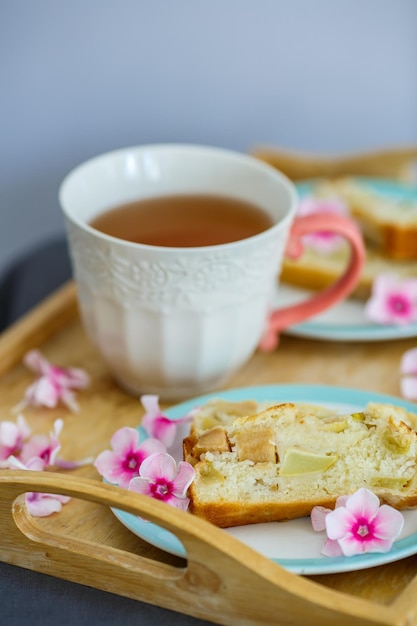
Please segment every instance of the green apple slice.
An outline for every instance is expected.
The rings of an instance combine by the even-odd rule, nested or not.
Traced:
[[[283,476],[292,475],[297,475],[325,471],[337,462],[338,457],[332,454],[328,455],[319,454],[297,448],[288,448],[285,453],[284,459],[280,469],[279,474]]]

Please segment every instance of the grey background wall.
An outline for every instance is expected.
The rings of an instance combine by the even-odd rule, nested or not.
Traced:
[[[66,173],[80,162],[99,153],[129,145],[153,142],[197,142],[243,150],[262,143],[290,148],[333,153],[417,142],[417,0],[70,0],[0,0],[0,272],[26,250],[64,232],[57,197],[59,185]]]

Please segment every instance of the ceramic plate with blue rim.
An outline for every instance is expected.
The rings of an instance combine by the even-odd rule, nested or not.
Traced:
[[[290,571],[299,574],[311,575],[343,572],[369,568],[395,561],[417,553],[417,510],[403,511],[405,522],[403,532],[388,553],[368,553],[351,557],[323,557],[320,552],[324,541],[324,534],[313,531],[309,517],[284,522],[274,522],[223,529],[228,533]],[[343,412],[358,412],[370,401],[390,403],[405,407],[409,411],[416,412],[417,405],[392,396],[339,387],[307,385],[271,385],[267,386],[241,388],[209,394],[177,405],[164,412],[168,416],[173,419],[179,418],[195,407],[203,404],[212,398],[220,398],[231,401],[239,401],[247,399],[278,402],[290,401],[299,402],[318,403]],[[177,556],[186,557],[184,546],[175,535],[158,526],[123,511],[113,509],[114,513],[121,523],[138,536],[155,546]],[[182,460],[181,440],[187,433],[189,426],[181,424],[176,442],[169,451],[177,461]],[[141,436],[146,436],[143,430]]]
[[[409,324],[405,326],[391,325],[386,326],[374,323],[366,318],[363,303],[353,300],[346,300],[334,306],[306,322],[295,325],[285,331],[287,334],[334,341],[375,341],[392,340],[413,337],[417,336],[417,323]],[[395,201],[417,201],[417,187],[408,187],[398,182],[383,180],[376,180],[368,179],[360,179],[365,185],[380,195]],[[284,307],[304,300],[311,295],[311,291],[290,286],[286,284],[281,284],[277,304]],[[299,183],[297,187],[300,197],[310,195],[313,183]]]

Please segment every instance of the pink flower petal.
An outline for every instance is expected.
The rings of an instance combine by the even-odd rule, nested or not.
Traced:
[[[59,458],[55,458],[54,464],[58,468],[69,470],[79,468],[86,465],[92,465],[94,461],[94,457],[91,456],[77,461],[72,461],[66,460]]]
[[[365,316],[369,319],[375,322],[382,324],[386,324],[390,323],[390,319],[386,315],[384,308],[378,300],[372,298],[365,303],[364,310]]]
[[[48,438],[44,435],[34,435],[31,439],[22,446],[21,454],[20,457],[25,464],[28,460],[33,457],[37,457],[41,458],[43,451],[47,448],[48,444]]]
[[[54,425],[53,432],[51,433],[51,437],[54,437],[56,440],[59,437],[62,431],[64,423],[62,419],[58,418],[60,419],[55,420]]]
[[[21,457],[24,462],[28,461],[31,457],[39,457],[48,465],[54,465],[56,459],[61,446],[58,438],[63,426],[63,421],[59,419],[54,422],[54,430],[50,433],[49,438],[44,435],[35,435],[27,442],[22,446]]]
[[[148,478],[151,480],[159,480],[163,479],[167,482],[172,482],[176,475],[176,462],[171,455],[162,453],[154,453],[147,457],[142,463],[140,469],[140,476]]]
[[[371,519],[373,519],[378,511],[380,504],[379,498],[371,491],[365,488],[360,488],[346,500],[345,506],[348,511],[357,517],[361,517]]]
[[[400,372],[403,374],[417,375],[417,348],[412,348],[414,349],[407,350],[402,356],[400,364]]]
[[[390,540],[382,540],[374,537],[369,539],[366,539],[360,542],[352,535],[349,535],[338,540],[339,544],[344,556],[348,557],[367,552],[387,552],[391,549],[394,539]]]
[[[54,408],[57,406],[59,399],[59,394],[58,390],[48,377],[42,376],[29,387],[26,392],[25,397],[26,402],[35,406],[45,406],[49,408]]]
[[[87,373],[83,370],[79,368],[59,368],[58,378],[63,385],[70,387],[74,389],[83,389],[87,387],[90,382],[90,378]]]
[[[322,531],[326,529],[325,519],[327,515],[332,510],[321,506],[315,506],[312,510],[310,516],[311,521],[312,525],[314,531],[318,532]]]
[[[153,417],[146,415],[142,421],[142,425],[149,436],[160,440],[168,449],[174,442],[177,430],[177,426],[176,423],[163,416]]]
[[[62,508],[62,504],[59,499],[50,494],[36,493],[33,492],[25,494],[26,505],[30,514],[36,517],[46,517],[54,513],[60,512]]]
[[[114,433],[111,439],[111,445],[113,449],[116,454],[123,454],[129,451],[137,448],[139,443],[139,433],[136,429],[129,427],[123,427]]]
[[[93,464],[99,473],[108,481],[117,484],[121,479],[123,483],[124,473],[122,470],[120,459],[118,455],[114,452],[106,449],[97,456]],[[129,481],[132,475],[129,472],[128,479]]]
[[[320,553],[324,555],[324,556],[333,557],[343,556],[343,553],[338,541],[329,539],[327,539]]]
[[[27,438],[30,437],[32,431],[25,419],[23,415],[18,415],[16,419],[16,421],[21,437],[22,441],[23,440]]]
[[[348,212],[346,204],[338,198],[325,198],[305,197],[299,202],[298,211],[298,215],[307,215],[317,213],[328,213],[346,215]],[[323,231],[309,235],[303,236],[303,242],[309,245],[320,253],[325,254],[330,254],[343,243],[343,238],[330,231]]]
[[[382,505],[379,509],[373,520],[375,531],[374,529],[375,535],[382,539],[388,539],[393,540],[399,536],[404,526],[404,517],[399,511],[388,505]]]
[[[142,404],[145,409],[146,413],[152,416],[157,416],[161,414],[159,403],[159,397],[156,395],[142,395],[140,399]]]
[[[184,416],[178,419],[171,419],[162,414],[159,404],[159,398],[155,395],[143,395],[140,400],[146,411],[141,423],[142,427],[149,436],[161,440],[167,448],[172,446],[175,440],[179,424],[182,424],[192,420],[197,409],[194,409]]]
[[[141,401],[146,411],[146,412],[142,419],[141,425],[149,436],[158,439],[163,442],[166,447],[170,447],[174,442],[177,430],[177,426],[175,422],[171,420],[162,414],[159,405],[159,400],[158,396],[152,395],[141,395]]]
[[[325,519],[326,529],[328,539],[339,540],[348,534],[355,522],[355,516],[344,507],[337,507],[327,515]]]
[[[36,457],[32,458],[26,463],[24,463],[19,459],[12,454],[8,459],[8,467],[11,469],[22,469],[36,471],[43,471],[45,468],[45,463],[40,458]]]
[[[189,504],[189,499],[187,498],[179,498],[174,495],[170,495],[169,497],[165,499],[165,502],[171,506],[173,506],[185,512],[187,511]]]
[[[335,508],[343,506],[345,506],[347,501],[349,497],[348,495],[341,495],[343,496],[339,496],[336,501],[336,506]]]
[[[134,477],[129,481],[128,489],[135,492],[140,494],[149,496],[152,494],[150,486],[150,482],[149,479],[141,477]]]
[[[138,450],[140,450],[142,457],[144,458],[148,457],[153,454],[158,453],[166,453],[166,447],[162,442],[157,439],[149,438],[144,441],[139,447]]]
[[[16,420],[16,424],[7,420],[0,423],[0,459],[5,459],[11,454],[18,454],[20,451],[25,439],[30,436],[31,431],[26,421],[22,415],[19,415]]]
[[[195,471],[193,467],[190,463],[183,461],[179,461],[178,467],[177,474],[173,482],[173,494],[178,497],[185,498],[188,488],[193,481],[195,477]]]
[[[48,494],[50,495],[55,499],[64,504],[68,503],[71,499],[71,497],[58,494]]]
[[[328,212],[346,215],[348,212],[346,204],[339,197],[327,198],[319,198],[312,196],[306,196],[300,200],[298,207],[298,213],[301,215],[313,214],[314,213]]]
[[[176,436],[177,430],[177,423],[165,417],[160,418],[155,420],[154,425],[154,437],[160,440],[167,448],[173,445]]]
[[[27,367],[33,371],[38,374],[46,374],[49,364],[47,360],[41,353],[39,350],[30,350],[24,357],[23,362]]]
[[[56,494],[32,492],[27,492],[25,496],[26,505],[30,514],[36,517],[46,517],[54,513],[58,513],[62,510],[62,505],[70,501],[70,497]],[[12,455],[9,459],[9,467],[11,470],[16,469],[22,469],[36,471],[42,471],[45,467],[45,465],[40,458],[36,457],[32,459],[25,464],[17,458]]]
[[[65,406],[73,412],[78,412],[79,408],[78,402],[76,401],[76,397],[74,393],[73,392],[69,390],[64,388],[61,392],[60,397],[61,400]]]
[[[409,376],[403,377],[400,381],[401,394],[405,398],[412,400],[417,400],[417,374],[415,377]]]
[[[410,299],[415,302],[416,302],[417,298],[417,279],[413,278],[406,278],[402,283],[402,288],[403,292],[407,294]]]
[[[398,281],[394,275],[390,274],[379,274],[375,279],[373,285],[373,291],[377,292],[381,297],[386,297],[390,295],[390,293],[398,287]]]
[[[8,421],[4,421],[0,423],[0,443],[4,446],[10,448],[14,448],[20,439],[20,432],[17,425],[15,423]]]

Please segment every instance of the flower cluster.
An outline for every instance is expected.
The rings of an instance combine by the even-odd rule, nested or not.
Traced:
[[[402,279],[394,275],[388,274],[382,274],[377,276],[373,283],[371,297],[366,303],[365,308],[365,314],[370,320],[380,324],[401,325],[406,325],[417,321],[417,279],[410,278]]]
[[[59,439],[63,426],[63,419],[57,419],[54,423],[52,431],[47,435],[33,434],[25,418],[20,412],[24,407],[31,405],[36,407],[43,406],[54,408],[60,400],[71,410],[78,410],[73,390],[85,388],[90,380],[83,370],[76,368],[64,368],[53,365],[37,350],[32,350],[25,355],[24,364],[36,374],[36,380],[30,385],[26,391],[24,399],[14,410],[18,414],[15,422],[5,420],[0,422],[0,469],[20,469],[36,471],[42,471],[51,468],[71,469],[92,462],[92,458],[77,462],[69,462],[58,457],[61,447]],[[63,504],[69,501],[69,497],[53,494],[33,492],[24,494],[28,510],[33,516],[44,517],[61,510]]]
[[[111,439],[112,450],[105,450],[94,460],[94,465],[101,475],[110,482],[137,492],[148,495],[184,510],[188,507],[187,489],[194,478],[194,470],[190,464],[182,461],[177,465],[173,457],[168,454],[168,448],[174,443],[179,425],[192,419],[194,411],[177,420],[171,420],[162,413],[157,396],[145,395],[140,398],[145,409],[142,425],[147,435],[142,441],[138,430],[127,427],[119,429]],[[60,419],[56,420],[49,436],[33,435],[25,417],[19,413],[15,422],[9,421],[0,422],[0,468],[42,471],[51,467],[71,469],[87,463],[93,463],[93,458],[79,462],[68,462],[58,457],[61,446],[59,438],[64,422]],[[54,408],[61,402],[69,409],[75,412],[78,408],[74,391],[85,388],[90,381],[83,369],[59,367],[50,363],[38,350],[32,350],[24,357],[24,364],[36,374],[36,378],[26,391],[24,399],[14,410],[19,411],[27,406]],[[35,516],[46,516],[59,511],[70,498],[59,495],[33,492],[25,494],[28,511]]]
[[[63,421],[59,419],[55,421],[53,429],[48,435],[32,435],[31,429],[23,416],[19,415],[15,422],[5,420],[0,423],[0,469],[23,469],[37,471],[42,471],[50,467],[72,468],[92,461],[88,459],[79,463],[64,461],[58,457],[61,446],[59,439],[63,426]],[[68,502],[70,498],[54,494],[38,493],[25,493],[26,504],[29,512],[34,516],[43,517],[61,510],[63,504]]]
[[[380,505],[379,498],[373,493],[365,488],[361,488],[350,496],[342,496],[337,499],[335,510],[328,509],[318,506],[314,507],[311,513],[312,526],[315,531],[326,531],[327,538],[322,551],[323,555],[332,557],[341,556],[351,556],[367,552],[388,552],[403,529],[404,519],[401,513],[389,505]]]
[[[85,371],[79,368],[64,368],[52,364],[37,350],[32,350],[26,354],[23,361],[26,366],[35,373],[36,377],[34,383],[30,385],[26,391],[24,399],[15,409],[19,411],[29,405],[37,407],[42,406],[49,408],[53,408],[57,406],[60,401],[68,408],[72,411],[77,411],[78,407],[73,390],[77,390],[84,389],[89,383],[89,378]]]
[[[167,451],[174,442],[179,424],[183,423],[192,419],[193,411],[182,418],[174,421],[163,415],[160,409],[157,396],[147,395],[141,397],[141,401],[146,411],[142,421],[142,426],[148,436],[141,441],[140,431],[129,427],[124,427],[116,431],[111,439],[112,450],[106,450],[100,453],[95,460],[94,465],[100,474],[109,482],[139,493],[147,495],[183,510],[187,510],[189,502],[187,495],[187,490],[194,478],[194,469],[189,463],[182,461],[177,465],[174,458]]]

